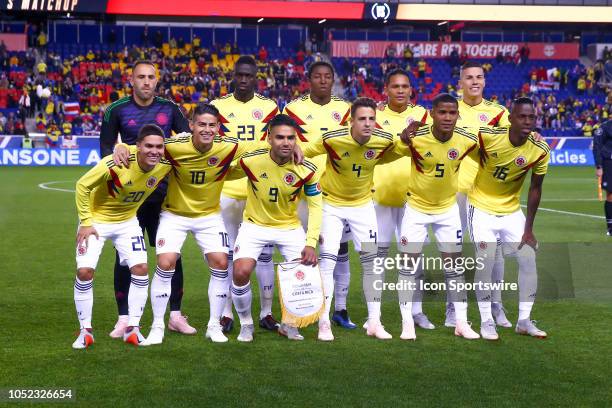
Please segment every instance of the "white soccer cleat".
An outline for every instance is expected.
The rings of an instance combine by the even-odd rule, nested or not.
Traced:
[[[528,319],[519,320],[515,328],[516,333],[523,335],[527,335],[538,338],[543,339],[547,338],[547,333],[541,330],[534,325],[535,321]]]
[[[123,340],[125,343],[140,347],[147,346],[149,345],[137,326],[127,327],[125,334],[123,336]]]
[[[435,327],[424,313],[418,313],[420,314],[413,315],[414,324],[422,329],[431,330],[435,329]]]
[[[400,336],[400,339],[405,340],[416,340],[416,336],[415,327],[414,321],[403,321],[402,324],[402,332]]]
[[[299,332],[298,328],[282,323],[278,329],[279,336],[280,335],[286,337],[290,340],[300,341],[305,339],[304,338]]]
[[[146,340],[147,345],[155,345],[162,344],[164,337],[165,328],[162,326],[152,326],[149,334]]]
[[[318,340],[323,341],[328,341],[326,342],[332,341],[334,340],[334,336],[331,329],[331,325],[329,321],[325,321],[323,322],[319,322]]]
[[[168,326],[169,330],[188,335],[194,335],[198,332],[194,327],[190,326],[187,321],[187,316],[180,315],[175,317],[176,316],[171,315],[168,322]]]
[[[94,344],[94,339],[91,327],[88,329],[81,329],[79,335],[72,345],[72,349],[85,349],[89,347]]]
[[[508,320],[505,313],[505,309],[503,307],[500,303],[492,303],[492,314],[494,318],[497,325],[501,327],[510,328],[512,327],[512,323]]]
[[[254,326],[253,324],[248,324],[246,325],[241,325],[240,333],[239,334],[237,338],[238,341],[243,342],[253,342]]]
[[[228,342],[228,338],[223,334],[222,327],[218,322],[209,323],[205,334],[205,338],[210,340],[215,343],[221,343]]]
[[[471,327],[471,322],[457,320],[454,332],[455,336],[462,337],[466,339],[471,340],[479,339],[480,335],[474,331]]]
[[[481,323],[481,326],[480,333],[483,339],[488,340],[498,340],[499,336],[496,330],[496,326],[495,322],[491,319]]]
[[[112,338],[122,338],[128,325],[128,316],[126,315],[120,315],[115,325],[113,330],[108,334]]]
[[[385,331],[384,326],[380,322],[376,322],[368,321],[368,327],[366,332],[368,336],[372,337],[376,337],[378,339],[383,340],[387,340],[392,339],[392,335]]]

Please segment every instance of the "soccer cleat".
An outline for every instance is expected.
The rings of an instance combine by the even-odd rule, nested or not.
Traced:
[[[509,328],[512,327],[512,323],[508,320],[505,314],[505,309],[502,305],[501,303],[492,303],[492,314],[494,318],[497,325],[501,327]]]
[[[319,322],[318,340],[323,341],[332,341],[334,340],[334,336],[331,329],[331,325],[329,321],[325,322],[326,321],[322,322]]]
[[[205,339],[209,339],[213,342],[217,343],[221,343],[228,342],[228,338],[223,334],[222,326],[219,324],[209,324],[205,334]]]
[[[332,316],[332,321],[337,324],[337,325],[346,329],[355,329],[357,326],[351,321],[347,311],[348,310],[344,309],[339,311],[335,311],[333,315]]]
[[[474,340],[480,338],[479,334],[474,331],[471,327],[471,323],[466,321],[457,321],[456,323],[454,335],[457,336],[462,337],[469,340]]]
[[[535,321],[528,319],[519,320],[515,328],[516,333],[523,335],[527,335],[538,338],[543,339],[547,338],[547,333],[539,329],[534,325]]]
[[[162,344],[164,337],[165,328],[162,326],[152,326],[149,334],[146,340],[147,345],[155,345]]]
[[[240,332],[237,338],[238,341],[243,342],[252,342],[253,340],[254,326],[253,324],[249,324],[245,325],[241,325]]]
[[[178,332],[182,334],[193,335],[197,333],[197,331],[194,327],[190,326],[187,322],[187,316],[180,315],[176,317],[171,316],[168,323],[168,328],[172,331]]]
[[[228,333],[232,331],[234,322],[232,318],[225,316],[223,316],[220,320],[220,324],[222,328],[223,333]]]
[[[499,336],[496,330],[496,326],[495,322],[491,319],[488,320],[484,322],[481,322],[481,326],[480,333],[483,339],[488,340],[498,340]]]
[[[400,339],[405,340],[416,340],[415,326],[414,321],[403,321],[402,324],[402,332],[400,336]]]
[[[73,349],[85,349],[89,347],[94,344],[94,339],[91,327],[86,329],[81,329],[77,338],[73,343],[72,346]]]
[[[413,316],[414,324],[422,329],[431,330],[435,329],[435,325],[432,324],[428,318],[424,313],[420,313]]]
[[[278,329],[278,331],[279,335],[287,337],[290,340],[294,340],[299,341],[304,340],[304,337],[301,335],[296,327],[293,327],[283,323],[283,325],[282,323]]]
[[[377,339],[386,340],[392,339],[392,335],[385,331],[384,326],[379,322],[374,322],[368,321],[368,327],[366,333],[367,335],[372,337],[376,337]]]
[[[141,333],[139,327],[135,326],[128,326],[124,334],[123,339],[125,343],[132,344],[136,346],[148,346],[149,344]]]
[[[113,330],[108,334],[112,338],[122,338],[128,325],[128,316],[124,315],[120,315],[115,325]]]
[[[269,331],[277,331],[280,326],[279,324],[270,313],[263,318],[259,320],[259,327]]]
[[[451,303],[447,303],[446,306],[446,313],[445,326],[448,327],[455,327],[456,325],[456,319],[454,305]]]

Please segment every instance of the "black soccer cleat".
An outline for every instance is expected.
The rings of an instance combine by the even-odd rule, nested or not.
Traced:
[[[220,320],[220,324],[222,328],[222,332],[224,333],[228,333],[232,331],[234,323],[233,319],[225,316],[223,316]]]
[[[270,314],[259,320],[259,326],[264,329],[270,331],[277,331],[280,325],[279,324],[273,317],[271,314]]]

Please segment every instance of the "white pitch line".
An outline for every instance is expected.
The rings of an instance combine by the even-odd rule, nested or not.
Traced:
[[[543,198],[542,197],[541,202],[594,202],[599,201],[598,199],[594,198]]]
[[[49,185],[52,185],[60,183],[72,183],[73,181],[68,180],[66,181],[54,181],[42,183],[38,184],[38,187],[45,190],[50,190],[66,192],[73,193],[75,192],[75,190],[65,189],[54,187],[49,187]]]
[[[565,211],[552,209],[542,207],[538,207],[538,211],[543,211],[568,215],[580,216],[589,218],[600,219],[605,219],[605,217],[604,216],[600,216],[589,214]],[[528,206],[524,205],[520,205],[525,208]]]

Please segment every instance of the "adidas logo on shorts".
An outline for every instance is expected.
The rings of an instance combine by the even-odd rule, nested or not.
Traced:
[[[349,152],[345,152],[342,157],[350,157],[350,156]]]
[[[425,155],[425,157],[433,157],[432,153],[428,151]]]
[[[230,113],[228,117],[228,119],[235,118],[235,115],[232,113]]]
[[[306,119],[308,120],[312,120],[313,119],[312,115],[308,115]]]

